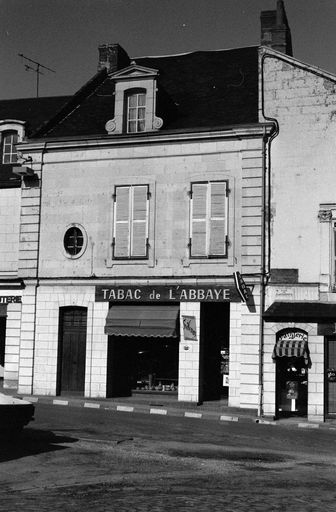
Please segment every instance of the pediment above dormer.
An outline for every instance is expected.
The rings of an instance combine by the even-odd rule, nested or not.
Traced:
[[[133,61],[130,66],[129,66],[110,75],[110,78],[118,81],[126,79],[125,80],[141,78],[142,79],[151,78],[155,78],[159,73],[158,69],[150,68],[138,65]]]

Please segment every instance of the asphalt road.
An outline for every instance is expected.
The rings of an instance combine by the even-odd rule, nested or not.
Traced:
[[[310,430],[249,423],[227,423],[195,419],[157,416],[37,404],[35,422],[26,427],[21,439],[0,444],[0,511],[8,512],[109,511],[227,511],[336,511],[336,430]]]

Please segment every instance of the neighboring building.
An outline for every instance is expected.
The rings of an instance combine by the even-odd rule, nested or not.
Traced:
[[[333,411],[333,383],[326,380],[324,364],[331,371],[336,364],[332,359],[336,316],[334,280],[336,201],[332,196],[336,99],[334,94],[336,77],[293,59],[290,34],[282,0],[277,2],[277,10],[261,13],[262,46],[131,60],[119,45],[100,45],[98,72],[59,112],[19,148],[26,162],[22,167],[21,229],[18,277],[23,280],[20,352],[12,363],[18,370],[18,381],[5,379],[5,385],[18,385],[19,392],[58,395],[78,393],[90,397],[120,396],[147,392],[171,394],[181,401],[199,402],[227,397],[229,406],[254,409],[260,414],[276,416],[298,414],[317,422]],[[235,283],[240,273],[249,289],[248,299]],[[23,232],[38,233],[33,239]]]
[[[68,98],[64,97],[22,99],[10,100],[0,100],[0,255],[0,378],[4,378],[5,351],[6,353],[6,381],[8,385],[12,380],[17,386],[18,372],[17,360],[20,342],[21,312],[21,295],[24,284],[18,273],[19,236],[20,230],[21,178],[12,171],[18,164],[18,158],[16,144],[30,135],[47,119],[57,111]],[[25,228],[21,228],[22,234]]]

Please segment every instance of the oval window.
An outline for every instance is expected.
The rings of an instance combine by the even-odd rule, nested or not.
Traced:
[[[85,233],[83,229],[77,225],[73,225],[66,230],[64,237],[64,248],[67,256],[74,258],[81,256],[85,249],[86,243],[86,238]]]

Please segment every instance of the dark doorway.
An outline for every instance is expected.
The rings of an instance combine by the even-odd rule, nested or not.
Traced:
[[[73,394],[84,395],[85,375],[86,345],[87,313],[87,308],[79,307],[66,307],[60,308],[58,365],[58,371],[57,394]]]
[[[326,380],[325,384],[326,398],[326,415],[335,417],[336,413],[336,337],[327,337],[326,340]]]
[[[107,397],[129,396],[133,393],[152,392],[177,393],[178,377],[179,339],[171,337],[167,338],[135,337],[123,336],[109,336],[108,341],[107,376]]]
[[[230,318],[230,303],[201,303],[201,360],[203,363],[201,369],[201,380],[203,384],[201,392],[202,400],[217,400],[228,397],[228,384],[229,360],[229,340]]]
[[[308,388],[308,368],[303,357],[278,357],[276,360],[276,377],[277,417],[303,416],[307,416]]]
[[[0,319],[0,365],[3,369],[4,368],[5,356],[6,334],[6,316],[1,316]],[[2,375],[3,374],[0,374],[0,379]]]

